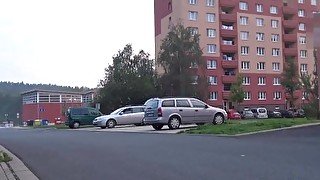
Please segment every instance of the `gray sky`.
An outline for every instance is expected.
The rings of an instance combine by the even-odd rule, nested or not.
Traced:
[[[100,79],[104,78],[104,69],[108,64],[112,62],[112,56],[114,55],[127,44],[131,43],[136,53],[142,49],[150,53],[152,58],[154,58],[154,29],[153,0],[0,0],[0,81],[7,81],[31,83],[48,83],[62,85],[96,87]]]

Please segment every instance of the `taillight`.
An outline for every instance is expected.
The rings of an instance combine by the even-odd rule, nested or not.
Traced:
[[[162,117],[162,110],[160,106],[157,110],[158,114],[158,117]]]

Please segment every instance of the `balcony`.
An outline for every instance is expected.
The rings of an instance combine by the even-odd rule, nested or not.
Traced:
[[[233,53],[237,52],[238,49],[237,46],[233,45],[227,45],[221,44],[221,45],[220,49],[221,47],[221,52],[228,53]]]
[[[297,48],[284,48],[284,55],[287,56],[296,57],[298,55]]]
[[[220,2],[220,7],[236,7],[234,6],[238,5],[237,1],[235,0],[222,0],[218,1]]]
[[[238,67],[238,61],[236,60],[223,60],[222,63],[222,67],[226,69],[228,68],[233,69],[237,69]]]
[[[287,6],[283,6],[283,14],[286,15],[294,15],[298,12],[292,8]]]
[[[220,13],[220,20],[226,22],[236,22],[237,20],[236,14],[234,13],[230,14],[226,14],[222,13],[221,15]]]
[[[284,34],[283,37],[284,41],[287,42],[292,42],[296,43],[297,41],[297,35],[295,34]]]
[[[293,20],[284,20],[283,22],[284,28],[292,29],[296,29],[298,26],[298,25],[297,21]]]
[[[223,91],[222,94],[223,99],[226,100],[230,99],[230,93],[231,95],[230,91]]]
[[[231,84],[235,82],[236,82],[237,78],[235,75],[223,75],[222,78],[222,83],[225,84]]]

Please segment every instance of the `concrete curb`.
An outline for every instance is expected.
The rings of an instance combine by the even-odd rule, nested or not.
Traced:
[[[277,131],[292,129],[301,128],[303,127],[316,126],[320,125],[320,123],[310,123],[308,124],[297,125],[295,126],[287,127],[275,129],[265,130],[253,132],[247,133],[238,134],[234,135],[219,134],[215,134],[216,136],[223,137],[237,137],[251,135],[263,133],[265,133]]]
[[[9,151],[7,149],[0,145],[0,151],[3,151],[7,153],[12,159],[13,160],[7,163],[1,163],[0,172],[0,179],[12,180],[39,180],[25,165],[22,161]]]

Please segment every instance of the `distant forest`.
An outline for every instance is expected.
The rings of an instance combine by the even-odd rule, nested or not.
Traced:
[[[5,121],[5,114],[8,114],[8,119],[13,121],[18,124],[19,120],[18,118],[17,120],[17,113],[21,114],[22,110],[22,104],[21,93],[28,91],[37,89],[46,90],[62,91],[81,92],[88,90],[90,89],[86,87],[79,87],[61,86],[49,84],[31,84],[20,82],[21,83],[8,82],[4,82],[0,81],[0,123],[4,121]]]

